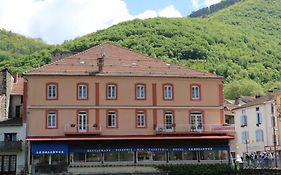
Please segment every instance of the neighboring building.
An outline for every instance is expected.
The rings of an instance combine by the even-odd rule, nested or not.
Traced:
[[[274,123],[276,123],[276,116],[274,96],[273,94],[269,94],[269,95],[261,97],[257,96],[256,99],[234,109],[235,113],[235,129],[237,137],[237,153],[240,155],[245,155],[246,153],[257,152],[263,152],[267,146],[272,146],[274,143],[273,134],[274,136]],[[278,141],[277,145],[280,143]]]
[[[235,115],[233,111],[232,111],[233,109],[238,107],[238,105],[236,105],[234,101],[228,100],[225,99],[224,102],[224,125],[230,127],[230,128],[232,127],[234,131],[235,129],[235,118],[234,120]],[[236,146],[237,141],[236,140],[236,136],[235,139],[231,140],[229,144],[230,146],[230,148],[231,154],[233,158],[236,158],[236,150],[237,144]]]
[[[23,122],[22,113],[23,91],[23,84],[24,80],[16,75],[14,77],[7,71],[5,70],[0,72],[1,88],[1,96],[3,100],[0,105],[1,105],[1,110],[0,133],[0,174],[11,174],[20,173],[24,170],[25,162],[25,148],[26,130],[26,126]]]
[[[278,126],[279,130],[278,130],[279,132],[278,134],[279,136],[278,140],[280,144],[281,142],[281,91],[280,89],[276,91],[275,94],[275,101],[276,105],[275,103],[276,109],[276,116],[278,120]],[[281,152],[281,147],[279,149]]]
[[[209,73],[205,73],[171,64],[134,52],[130,50],[109,44],[102,44],[79,53],[33,70],[25,74],[27,80],[27,111],[29,152],[32,159],[29,162],[33,172],[42,173],[58,172],[63,170],[73,172],[78,168],[118,164],[132,165],[158,163],[215,163],[230,162],[229,141],[234,138],[233,128],[224,125],[222,82],[222,77]]]

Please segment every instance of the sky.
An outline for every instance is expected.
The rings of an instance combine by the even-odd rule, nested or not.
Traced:
[[[0,0],[0,29],[4,29],[30,37],[35,38],[40,38],[44,41],[50,44],[59,44],[71,39],[106,28],[124,21],[135,19],[135,18],[144,19],[156,17],[187,17],[191,12],[211,5],[219,2],[222,0]]]

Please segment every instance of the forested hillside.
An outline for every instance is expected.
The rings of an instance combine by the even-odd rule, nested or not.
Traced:
[[[31,54],[35,52],[43,49],[48,47],[49,46],[39,39],[34,39],[23,36],[4,29],[0,29],[0,70],[4,68],[8,68],[11,71],[16,71],[20,70],[24,71],[24,70],[32,68],[33,67],[29,66],[26,67],[25,63],[19,64],[17,62],[15,58],[19,58],[24,59],[23,57]],[[30,58],[25,58],[28,59]]]
[[[0,65],[15,70],[23,71],[46,63],[50,61],[51,53],[56,50],[75,51],[81,51],[100,43],[105,42],[109,42],[141,52],[148,55],[204,71],[213,71],[225,77],[225,94],[227,98],[233,98],[239,95],[249,95],[262,94],[268,89],[281,85],[281,1],[267,0],[242,0],[242,1],[211,15],[204,18],[156,18],[144,20],[135,20],[118,24],[107,29],[92,33],[76,39],[66,42],[61,45],[37,52],[28,57],[18,58],[16,62]],[[20,64],[20,69],[15,67]]]
[[[191,17],[206,17],[206,16],[216,12],[220,10],[230,6],[236,3],[237,2],[241,1],[239,0],[222,0],[222,1],[216,4],[209,6],[211,7],[206,7],[193,12],[188,16]]]

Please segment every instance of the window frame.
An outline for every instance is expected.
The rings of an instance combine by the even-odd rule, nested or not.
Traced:
[[[146,84],[144,83],[136,83],[135,86],[135,99],[138,100],[146,100]],[[143,87],[143,97],[138,97],[138,87],[141,86]]]
[[[241,138],[242,143],[246,144],[246,141],[247,142],[251,141],[250,140],[249,132],[247,131],[242,131],[241,134],[242,137]],[[248,142],[247,145],[248,144],[249,144]]]
[[[260,107],[256,107],[256,125],[258,126],[262,124],[262,117],[260,109]]]
[[[118,98],[118,87],[116,83],[107,83],[106,86],[106,99],[109,100],[117,100]],[[109,97],[109,89],[108,89],[110,86],[115,87],[115,96],[113,97]]]
[[[46,83],[46,100],[58,100],[59,91],[58,88],[59,90],[58,83],[54,82],[53,82],[48,82],[50,83]],[[54,86],[55,88],[55,92],[56,94],[55,95],[57,96],[53,97],[49,97],[49,86]]]
[[[106,115],[106,127],[109,128],[118,128],[118,111],[114,109],[109,109],[111,110],[107,110]],[[113,126],[109,126],[109,113],[115,113],[115,125]]]
[[[146,110],[136,110],[135,119],[135,127],[138,128],[147,128],[147,117]],[[143,125],[139,125],[139,114],[142,113],[143,115]]]
[[[247,122],[248,124],[247,119],[246,110],[244,109],[241,110],[240,121],[240,126],[243,127],[247,126],[248,125]]]
[[[86,127],[85,132],[88,132],[89,127],[88,129],[89,121],[89,110],[87,109],[77,109],[76,112],[76,125],[77,127],[76,128],[79,133],[79,116],[81,113],[85,113],[86,118],[85,129]]]
[[[170,83],[164,83],[166,84],[162,84],[162,90],[163,100],[168,101],[174,100],[174,85]],[[171,89],[171,97],[169,97],[169,98],[165,96],[166,94],[166,90],[165,92],[166,88],[166,87],[170,87]]]
[[[165,127],[166,130],[167,128],[166,127],[167,125],[166,120],[166,116],[171,115],[172,123],[171,124],[171,128],[172,126],[171,130],[174,130],[176,126],[174,125],[176,124],[175,119],[175,111],[173,110],[164,110],[163,113],[163,123]]]
[[[255,136],[256,142],[264,142],[264,133],[262,129],[258,129],[256,130],[255,131]]]
[[[89,94],[89,87],[88,83],[77,83],[77,100],[88,100]],[[87,89],[85,90],[86,96],[84,97],[80,97],[80,87],[82,87],[83,86]]]
[[[201,85],[199,84],[191,84],[190,87],[190,97],[191,101],[200,101],[202,96],[201,95],[202,91],[201,93]],[[193,91],[194,93],[193,88],[197,88],[198,89],[198,93],[196,98],[194,97],[193,96]]]
[[[47,110],[46,113],[46,129],[57,129],[58,127],[58,110]],[[50,126],[49,123],[49,115],[50,113],[54,113],[55,115],[55,126]],[[52,125],[53,120],[52,118],[51,123]]]

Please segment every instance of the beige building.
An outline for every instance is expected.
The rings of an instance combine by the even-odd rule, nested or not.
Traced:
[[[266,96],[262,97],[257,96],[256,99],[243,105],[239,107],[234,109],[235,113],[235,129],[237,136],[237,153],[240,155],[244,155],[247,153],[257,152],[274,151],[267,147],[274,146],[274,130],[278,131],[278,128],[274,123],[277,123],[276,112],[276,108],[274,94],[271,93]],[[278,133],[276,131],[276,138],[278,138]],[[277,139],[277,145],[279,145],[279,141]]]
[[[27,80],[27,112],[29,149],[32,159],[29,163],[35,172],[42,172],[47,165],[53,167],[52,171],[57,172],[56,166],[68,168],[68,172],[75,167],[115,164],[122,164],[133,165],[137,164],[168,163],[178,162],[183,163],[218,162],[230,162],[229,140],[234,138],[234,131],[232,127],[224,126],[223,98],[222,89],[222,77],[209,73],[200,72],[192,69],[185,68],[137,53],[130,50],[109,44],[102,44],[36,69],[25,74]]]

